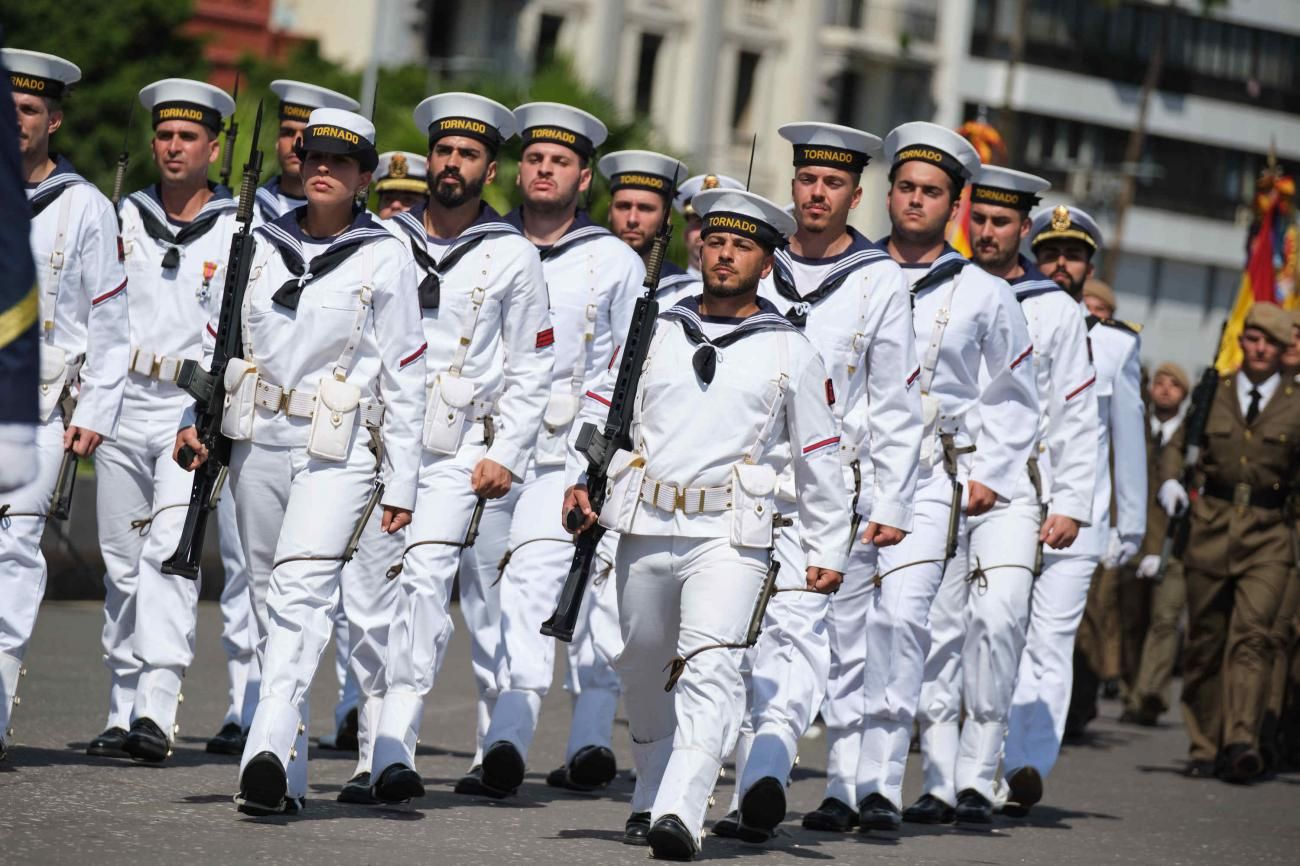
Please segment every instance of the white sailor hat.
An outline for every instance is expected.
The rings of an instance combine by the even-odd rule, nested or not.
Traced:
[[[1059,205],[1054,208],[1041,210],[1033,217],[1029,236],[1031,249],[1048,240],[1064,240],[1069,239],[1081,241],[1092,251],[1099,249],[1103,244],[1102,234],[1094,219],[1087,213],[1076,207],[1064,205]]]
[[[280,101],[279,116],[281,120],[308,122],[312,110],[319,108],[333,108],[356,112],[359,108],[359,103],[350,97],[332,90],[312,84],[291,80],[279,79],[271,82],[270,90],[278,96]]]
[[[1051,188],[1050,182],[1043,178],[1030,174],[998,166],[981,166],[972,185],[971,204],[981,203],[1012,208],[1026,214],[1041,202],[1039,194]]]
[[[54,55],[21,49],[0,48],[0,62],[9,73],[11,89],[16,93],[25,93],[60,100],[65,96],[68,86],[80,80],[82,71],[74,64]]]
[[[973,178],[982,164],[977,151],[964,137],[946,127],[923,121],[916,121],[903,124],[890,131],[884,141],[884,156],[895,167],[906,161],[922,161],[938,166],[960,183]]]
[[[374,171],[378,160],[374,144],[375,130],[373,123],[361,115],[353,112],[335,108],[319,108],[312,111],[300,138],[294,147],[299,159],[305,159],[305,154],[310,151],[351,156],[357,159],[363,171]]]
[[[234,100],[221,89],[206,83],[187,79],[169,78],[152,83],[141,90],[139,96],[142,105],[152,113],[152,126],[171,120],[182,120],[200,123],[216,133],[220,131],[223,119],[233,113],[235,106]]]
[[[430,146],[444,136],[464,136],[478,140],[495,152],[503,142],[515,135],[518,129],[515,116],[508,108],[498,102],[475,94],[462,92],[450,92],[431,96],[421,101],[414,111],[414,123],[427,133]]]
[[[575,151],[579,156],[589,159],[609,135],[605,124],[588,112],[565,104],[550,102],[535,102],[519,106],[514,111],[520,130],[523,149],[534,143],[554,143],[563,145]]]
[[[728,176],[717,174],[702,174],[688,178],[679,185],[674,205],[677,211],[689,217],[698,215],[692,204],[694,197],[704,190],[715,189],[725,189],[744,190],[746,186],[739,181]]]
[[[796,231],[796,222],[783,208],[756,194],[743,190],[713,189],[699,192],[691,202],[702,219],[701,238],[716,232],[727,232],[747,237],[769,247],[783,246],[787,238]]]
[[[666,198],[674,198],[680,182],[685,179],[688,170],[679,160],[663,154],[642,150],[625,150],[604,155],[598,162],[598,169],[610,182],[611,192],[626,188],[641,189],[658,193]]]
[[[817,122],[802,122],[782,125],[778,130],[779,134],[794,145],[794,167],[821,166],[840,169],[856,174],[860,174],[873,156],[881,151],[881,140],[876,136],[846,126]]]
[[[427,161],[425,157],[414,153],[397,151],[380,154],[373,177],[374,187],[378,192],[397,191],[424,193],[428,192],[427,181]]]

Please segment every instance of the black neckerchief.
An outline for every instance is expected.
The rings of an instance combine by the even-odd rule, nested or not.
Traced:
[[[369,239],[391,237],[390,233],[378,226],[368,212],[362,208],[355,208],[353,222],[343,233],[332,239],[328,248],[309,262],[305,262],[302,244],[306,237],[299,225],[299,217],[305,217],[306,206],[288,212],[275,220],[258,227],[257,232],[276,247],[285,265],[294,277],[283,284],[273,295],[273,302],[288,309],[297,310],[303,290],[314,280],[327,274],[341,265]]]
[[[811,292],[805,295],[800,293],[794,279],[793,264],[795,257],[787,247],[776,252],[771,276],[774,288],[782,298],[795,304],[784,314],[796,327],[802,328],[806,326],[808,314],[816,304],[840,288],[853,272],[870,263],[890,258],[884,249],[873,244],[851,227],[847,227],[852,241],[846,251],[821,261],[831,267],[820,284]]]
[[[937,259],[929,265],[929,270],[911,287],[911,294],[914,304],[916,298],[921,292],[934,286],[938,285],[955,276],[971,262],[954,248],[945,242],[943,251]],[[878,245],[883,249],[887,248],[889,236],[879,240]]]
[[[479,215],[455,240],[440,262],[434,260],[427,250],[427,232],[423,221],[426,205],[421,204],[409,211],[398,215],[394,219],[410,236],[410,247],[417,263],[427,274],[418,286],[421,309],[438,309],[440,302],[440,283],[457,263],[491,234],[503,232],[517,233],[515,227],[503,219],[497,211],[485,202],[480,205]]]
[[[224,186],[208,183],[213,195],[199,212],[196,218],[176,232],[171,231],[161,200],[158,185],[131,194],[129,198],[135,203],[144,229],[150,238],[167,246],[161,265],[163,271],[178,268],[180,260],[180,247],[202,237],[216,225],[222,215],[235,209],[235,204],[229,190]]]
[[[684,299],[659,316],[663,318],[678,321],[689,341],[698,347],[692,358],[692,364],[697,374],[706,386],[712,382],[716,373],[717,349],[727,347],[750,335],[771,330],[797,330],[793,324],[783,316],[771,302],[761,297],[756,299],[759,311],[747,317],[731,331],[714,340],[710,340],[703,331],[703,322],[699,313],[699,298],[693,297]]]
[[[566,232],[554,243],[548,246],[537,246],[540,258],[544,261],[559,254],[577,242],[590,237],[613,236],[607,229],[594,223],[585,211],[579,210]],[[515,209],[505,216],[505,220],[523,233],[523,224],[522,207]]]
[[[70,162],[61,155],[54,155],[55,167],[49,176],[37,186],[29,201],[32,219],[41,213],[72,185],[87,181],[78,174]]]

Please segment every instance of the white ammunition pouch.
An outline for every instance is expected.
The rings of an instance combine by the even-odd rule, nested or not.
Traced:
[[[539,467],[563,465],[566,459],[565,441],[571,425],[580,409],[599,314],[598,289],[595,273],[596,261],[589,253],[588,301],[583,314],[583,333],[577,358],[569,377],[567,392],[552,391],[543,415],[543,421],[534,455],[535,464]]]
[[[770,548],[773,542],[773,519],[776,509],[775,497],[778,477],[772,467],[762,464],[736,463],[732,468],[731,544],[736,547],[749,548]]]
[[[357,424],[361,392],[359,387],[351,383],[330,377],[322,377],[316,394],[317,398],[310,422],[307,451],[310,456],[326,461],[337,462],[346,461]]]
[[[255,399],[258,380],[257,369],[251,362],[242,358],[232,358],[227,361],[223,376],[223,383],[225,391],[221,428],[221,434],[233,441],[243,441],[251,439],[256,404]]]
[[[454,455],[458,450],[471,420],[470,414],[475,390],[474,383],[450,373],[438,374],[428,392],[426,413],[423,434],[423,445],[430,452],[441,455]]]
[[[630,531],[645,481],[645,462],[642,456],[620,448],[613,456],[607,478],[607,495],[598,517],[598,523],[606,529],[622,533]]]
[[[552,393],[545,409],[543,417],[543,424],[549,434],[555,435],[571,424],[579,411],[580,401],[576,395],[562,393]]]
[[[50,344],[41,344],[40,351],[38,404],[39,419],[43,424],[52,417],[63,395],[65,386],[69,378],[68,356],[65,350]]]

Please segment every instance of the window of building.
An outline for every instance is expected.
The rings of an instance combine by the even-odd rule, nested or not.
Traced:
[[[858,29],[862,27],[863,22],[864,0],[835,0],[832,16],[832,25],[837,26]]]
[[[731,129],[736,136],[747,136],[753,129],[753,119],[752,115],[754,90],[761,57],[759,53],[742,50],[738,56],[736,77],[731,116]]]
[[[649,115],[653,106],[653,95],[657,61],[663,39],[661,35],[647,32],[641,34],[637,75],[635,88],[634,107],[638,114]]]
[[[835,77],[832,81],[832,87],[834,98],[834,122],[846,126],[855,126],[860,88],[860,74],[852,70],[846,70]]]
[[[564,21],[563,16],[550,14],[541,14],[539,22],[538,33],[534,53],[534,68],[540,69],[546,66],[554,60],[556,53],[560,34]]]

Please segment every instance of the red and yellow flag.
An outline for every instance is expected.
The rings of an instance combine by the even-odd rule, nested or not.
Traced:
[[[981,121],[968,121],[958,128],[957,132],[972,143],[979,154],[982,164],[989,165],[1005,165],[1007,161],[1007,147],[1000,133],[993,126]],[[963,188],[957,212],[948,225],[946,235],[948,243],[963,255],[969,258],[973,250],[970,229],[970,183]]]
[[[1289,309],[1300,305],[1296,290],[1296,283],[1300,273],[1297,256],[1297,227],[1295,217],[1295,179],[1282,174],[1270,158],[1270,165],[1257,182],[1257,192],[1253,203],[1256,216],[1248,237],[1248,255],[1237,298],[1225,328],[1215,366],[1220,373],[1229,374],[1240,366],[1242,358],[1239,340],[1245,318],[1251,306],[1257,302],[1274,303]]]

